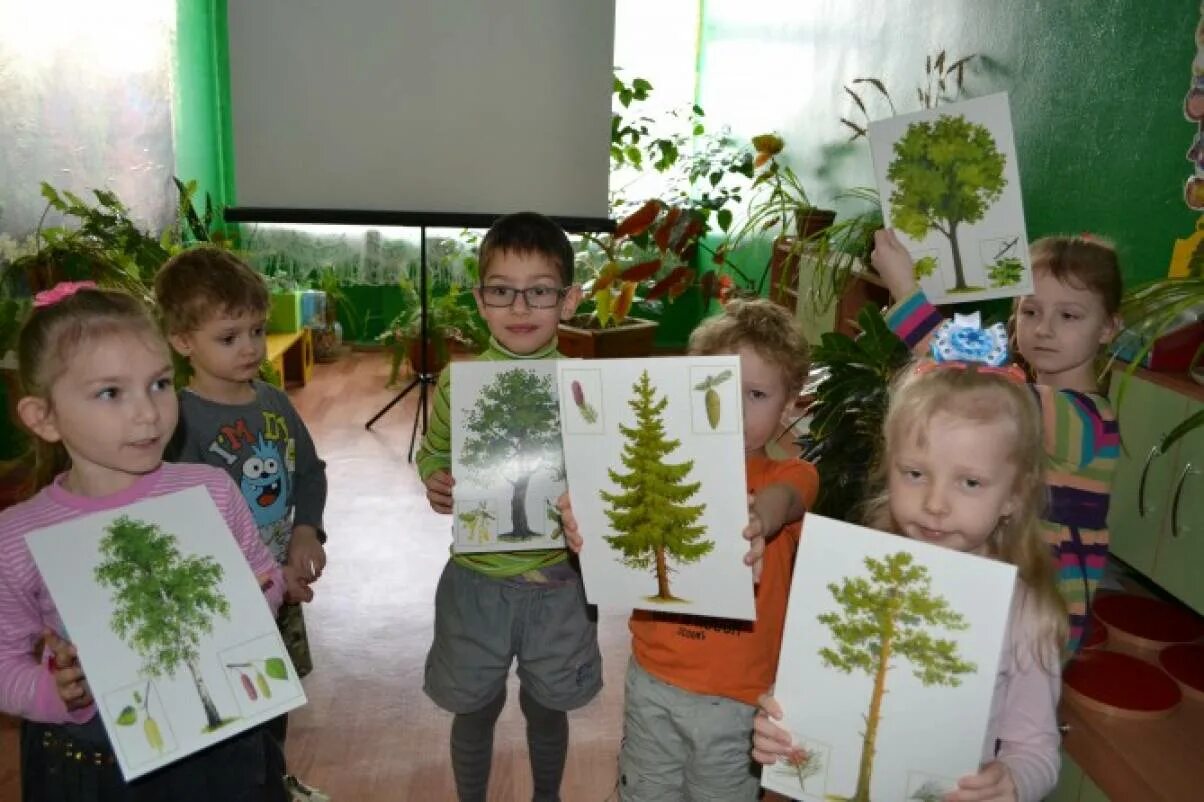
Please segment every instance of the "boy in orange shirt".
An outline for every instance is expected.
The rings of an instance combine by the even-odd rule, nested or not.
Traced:
[[[705,321],[690,337],[691,354],[739,354],[741,361],[746,469],[750,499],[750,525],[745,538],[766,537],[756,596],[756,623],[636,610],[631,617],[632,651],[625,686],[624,738],[620,757],[620,797],[623,802],[685,798],[695,802],[757,800],[760,776],[750,758],[751,737],[757,698],[774,683],[802,512],[815,501],[819,479],[814,466],[800,459],[775,460],[766,455],[766,446],[775,436],[784,412],[797,396],[809,368],[807,343],[797,322],[785,309],[766,300],[730,302],[723,315]],[[566,503],[565,514],[566,541],[577,551],[583,541]]]

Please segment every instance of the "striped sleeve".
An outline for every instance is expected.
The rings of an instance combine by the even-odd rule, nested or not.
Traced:
[[[942,323],[942,317],[938,309],[930,303],[922,290],[917,288],[912,294],[900,300],[887,312],[886,321],[891,330],[915,353],[921,353],[927,349],[929,335]]]
[[[1114,461],[1119,455],[1119,431],[1114,419],[1104,415],[1091,395],[1068,390],[1059,390],[1036,384],[1031,386],[1041,408],[1046,453],[1057,463],[1073,466],[1079,470],[1085,469],[1096,457]]]
[[[428,428],[417,454],[416,463],[420,478],[424,481],[433,473],[441,469],[450,470],[451,457],[450,364],[440,373],[429,409],[430,413]]]

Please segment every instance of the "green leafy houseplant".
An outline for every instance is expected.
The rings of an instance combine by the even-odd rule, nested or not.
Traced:
[[[488,344],[489,333],[473,307],[464,302],[468,294],[453,284],[446,293],[434,295],[428,287],[426,323],[429,348],[426,357],[426,369],[434,374],[449,361],[449,343],[456,342],[474,349],[482,349]],[[378,335],[377,341],[391,349],[391,363],[388,383],[389,387],[397,383],[403,362],[408,358],[416,370],[421,363],[420,343],[423,318],[418,289],[412,281],[403,277],[399,282],[404,306],[385,331]]]
[[[803,458],[815,463],[820,475],[820,493],[814,510],[823,515],[856,522],[866,490],[866,480],[879,447],[891,380],[911,358],[908,348],[888,327],[880,311],[873,304],[863,306],[858,316],[859,335],[855,338],[833,332],[823,334],[821,342],[811,350],[815,366],[827,372],[815,389],[815,399],[809,409],[812,419],[808,432],[799,438]]]

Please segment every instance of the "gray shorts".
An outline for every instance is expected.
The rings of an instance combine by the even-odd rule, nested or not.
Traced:
[[[751,759],[751,736],[756,708],[734,699],[693,693],[659,680],[642,669],[632,657],[626,674],[623,742],[619,757],[620,799],[625,802],[753,802],[759,797],[759,774]]]
[[[551,709],[568,711],[588,703],[602,687],[602,661],[597,639],[596,616],[587,607],[580,575],[566,571],[567,581],[543,583],[493,579],[449,560],[439,581],[436,595],[434,641],[426,659],[424,691],[440,707],[454,713],[472,713],[492,701],[504,688],[513,659],[518,658],[517,672],[523,689],[540,704]]]

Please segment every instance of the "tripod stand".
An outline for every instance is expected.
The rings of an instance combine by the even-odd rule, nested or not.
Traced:
[[[418,388],[419,396],[412,431],[407,461],[412,462],[418,431],[419,421],[421,417],[423,435],[427,432],[428,420],[428,402],[427,398],[428,386],[436,383],[437,377],[428,371],[428,353],[429,349],[427,281],[427,258],[426,225],[420,225],[420,268],[419,273],[420,331],[420,349],[419,364],[415,366],[416,376],[393,399],[375,414],[365,425],[365,429],[371,429],[372,425],[398,403],[411,391]]]

